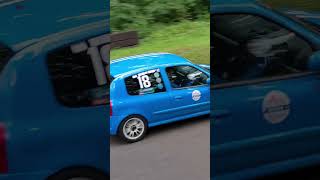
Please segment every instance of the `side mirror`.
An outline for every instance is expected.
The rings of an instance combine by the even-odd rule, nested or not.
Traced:
[[[309,70],[314,71],[320,71],[320,51],[316,51],[318,52],[313,53],[311,57],[310,57],[307,65]]]
[[[209,86],[210,84],[210,78],[207,78],[206,82]]]

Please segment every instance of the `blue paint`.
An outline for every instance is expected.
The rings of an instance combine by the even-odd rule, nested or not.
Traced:
[[[318,96],[319,96],[320,84],[319,74],[315,73],[310,73],[303,76],[238,85],[234,85],[229,87],[213,89],[211,91],[211,179],[248,179],[283,172],[320,163],[319,157],[320,147],[318,140],[320,129],[319,119],[317,116],[320,103]],[[312,44],[314,48],[314,53],[310,60],[308,66],[310,70],[319,70],[318,66],[320,41],[320,34],[307,26],[292,19],[288,16],[261,5],[256,1],[244,0],[246,1],[234,0],[227,1],[221,0],[213,0],[211,3],[211,15],[222,14],[233,14],[240,13],[256,15],[277,23],[294,32],[302,37]],[[283,122],[277,124],[273,124],[267,121],[264,117],[262,105],[265,97],[272,91],[280,91],[286,94],[290,100],[290,113]],[[214,76],[214,83],[221,83],[223,81]],[[306,17],[306,21],[311,20]]]
[[[210,105],[209,100],[210,92],[209,85],[205,85],[178,89],[174,89],[171,85],[165,69],[168,67],[185,65],[194,67],[203,72],[209,76],[209,72],[181,57],[176,55],[165,53],[154,53],[128,57],[112,61],[110,65],[110,74],[115,78],[110,85],[110,98],[112,102],[112,115],[110,119],[110,132],[113,136],[117,134],[120,123],[127,117],[131,115],[139,115],[144,117],[148,122],[148,126],[151,127],[163,124],[203,115],[209,114]],[[129,95],[125,86],[124,79],[133,75],[155,69],[160,69],[162,79],[166,92],[142,95]],[[192,92],[196,90],[201,92],[201,99],[195,102],[192,98]],[[176,97],[180,97],[177,100]]]
[[[107,11],[109,7],[107,1],[102,3],[70,1],[53,2],[37,1],[23,1],[7,6],[1,7],[0,19],[5,26],[1,28],[0,42],[13,49],[14,53],[0,75],[0,123],[6,125],[8,134],[7,145],[7,151],[9,172],[5,174],[0,174],[0,180],[42,180],[65,168],[80,167],[90,167],[109,175],[109,122],[105,115],[109,113],[109,109],[105,105],[89,107],[71,108],[62,105],[55,97],[47,66],[47,57],[48,53],[58,48],[65,47],[77,42],[87,40],[92,37],[110,32],[107,22],[108,16]]]

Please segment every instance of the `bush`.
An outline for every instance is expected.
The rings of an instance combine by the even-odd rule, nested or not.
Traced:
[[[111,17],[110,19],[110,23],[112,31],[117,31],[138,30],[141,37],[145,37],[151,32],[153,28],[157,28],[157,27],[187,20],[196,20],[205,16],[209,11],[209,0],[146,0],[111,0],[110,13]]]

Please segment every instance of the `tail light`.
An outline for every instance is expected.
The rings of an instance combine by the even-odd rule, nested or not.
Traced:
[[[8,171],[8,161],[7,157],[6,140],[7,142],[6,128],[4,124],[0,124],[0,174],[3,173],[7,173]]]
[[[112,116],[112,101],[110,101],[110,116]]]

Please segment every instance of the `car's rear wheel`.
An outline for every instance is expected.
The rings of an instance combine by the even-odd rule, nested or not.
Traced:
[[[121,138],[125,141],[129,143],[133,143],[141,140],[145,137],[147,130],[147,121],[143,117],[135,115],[132,115],[123,120],[119,127],[118,133]]]

